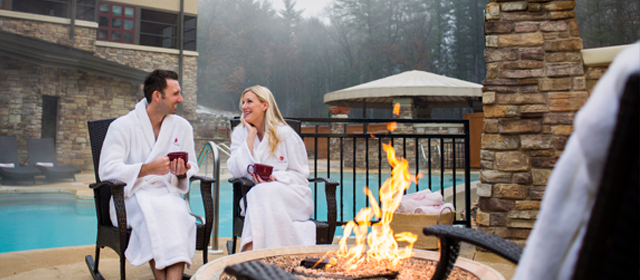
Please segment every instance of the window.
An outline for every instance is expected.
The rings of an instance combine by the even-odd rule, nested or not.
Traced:
[[[100,2],[98,8],[98,23],[99,23],[97,39],[106,41],[128,43],[134,44],[135,20],[135,8],[132,6]]]
[[[183,49],[186,50],[196,51],[197,26],[197,18],[192,16],[188,16],[184,15],[183,34]]]
[[[36,14],[52,16],[69,18],[71,13],[72,0],[14,0],[11,9],[15,11]],[[96,0],[76,0],[76,19],[91,21],[95,21],[95,6]],[[4,9],[4,4],[8,0],[0,0],[0,9]]]
[[[95,14],[96,0],[75,0],[76,2],[76,19],[78,20],[82,20],[91,21],[95,22]]]
[[[144,45],[168,48],[177,48],[177,32],[178,14],[169,13],[142,9],[140,17],[140,45]]]
[[[15,11],[29,13],[52,16],[61,17],[68,17],[68,0],[22,0],[18,1],[13,1],[13,5],[12,9]]]
[[[140,45],[154,46],[168,48],[179,48],[178,41],[178,30],[179,14],[142,9],[140,15]],[[197,27],[197,17],[185,15],[183,27],[183,49],[196,51]]]

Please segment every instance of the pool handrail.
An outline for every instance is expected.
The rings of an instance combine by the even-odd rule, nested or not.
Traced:
[[[219,150],[220,150],[226,153],[220,146],[213,141],[208,141],[203,148],[198,157],[197,163],[199,168],[201,167],[210,151],[213,155],[212,161],[213,165],[213,178],[215,179],[212,190],[213,192],[213,210],[214,208],[212,231],[209,251],[215,254],[223,252],[218,249],[219,219],[219,205],[220,183],[220,157]],[[186,198],[188,201],[188,193]]]

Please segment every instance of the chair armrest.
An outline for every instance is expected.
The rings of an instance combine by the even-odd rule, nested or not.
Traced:
[[[336,189],[339,184],[338,182],[330,178],[325,178],[320,177],[316,178],[311,178],[307,180],[313,183],[325,182],[325,193],[327,205],[327,217],[329,225],[329,232],[334,233],[336,228],[337,220],[337,212],[336,193]],[[332,235],[330,239],[334,238]]]
[[[251,186],[255,185],[255,183],[251,180],[243,177],[239,178],[235,178],[235,177],[229,179],[229,182],[235,184],[235,183],[239,183],[244,185]]]
[[[446,279],[454,265],[459,253],[460,240],[486,249],[518,265],[518,263],[524,248],[517,244],[492,234],[487,233],[467,228],[463,228],[446,225],[436,225],[423,228],[423,233],[428,236],[433,235],[440,239],[440,258],[436,270],[432,279]]]
[[[242,178],[237,178],[233,177],[235,178],[230,178],[228,181],[232,183],[234,188],[234,192],[238,191],[237,188],[241,188],[239,189],[241,196],[239,197],[245,197],[248,192],[255,184],[253,181],[246,178],[240,177]],[[244,209],[247,209],[247,199],[244,199]]]
[[[201,182],[202,183],[207,183],[212,184],[210,183],[215,183],[216,179],[204,176],[195,175],[191,177],[190,176],[190,181],[195,181],[197,180]]]
[[[114,179],[110,180],[105,180],[90,185],[90,188],[94,190],[94,193],[99,191],[100,188],[107,187],[111,188],[111,195],[113,199],[118,224],[118,228],[120,235],[120,245],[122,246],[121,250],[123,253],[127,243],[126,239],[127,233],[127,224],[126,209],[124,199],[124,189],[127,183],[117,180]]]

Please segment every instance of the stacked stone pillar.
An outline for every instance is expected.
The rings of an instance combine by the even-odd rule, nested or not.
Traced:
[[[575,1],[555,1],[539,0],[517,1],[490,0],[486,8],[486,20],[485,25],[486,41],[485,60],[487,64],[487,77],[483,84],[483,97],[485,120],[481,148],[481,183],[477,190],[479,197],[479,209],[476,222],[479,230],[495,234],[523,245],[535,223],[549,176],[572,131],[574,117],[577,111],[588,99],[581,52],[582,44],[575,18]]]

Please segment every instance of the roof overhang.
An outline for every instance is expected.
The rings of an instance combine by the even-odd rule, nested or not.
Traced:
[[[0,55],[9,57],[43,66],[59,68],[91,73],[126,81],[136,84],[141,84],[149,72],[97,57],[90,52],[18,35],[11,33],[0,31]]]

